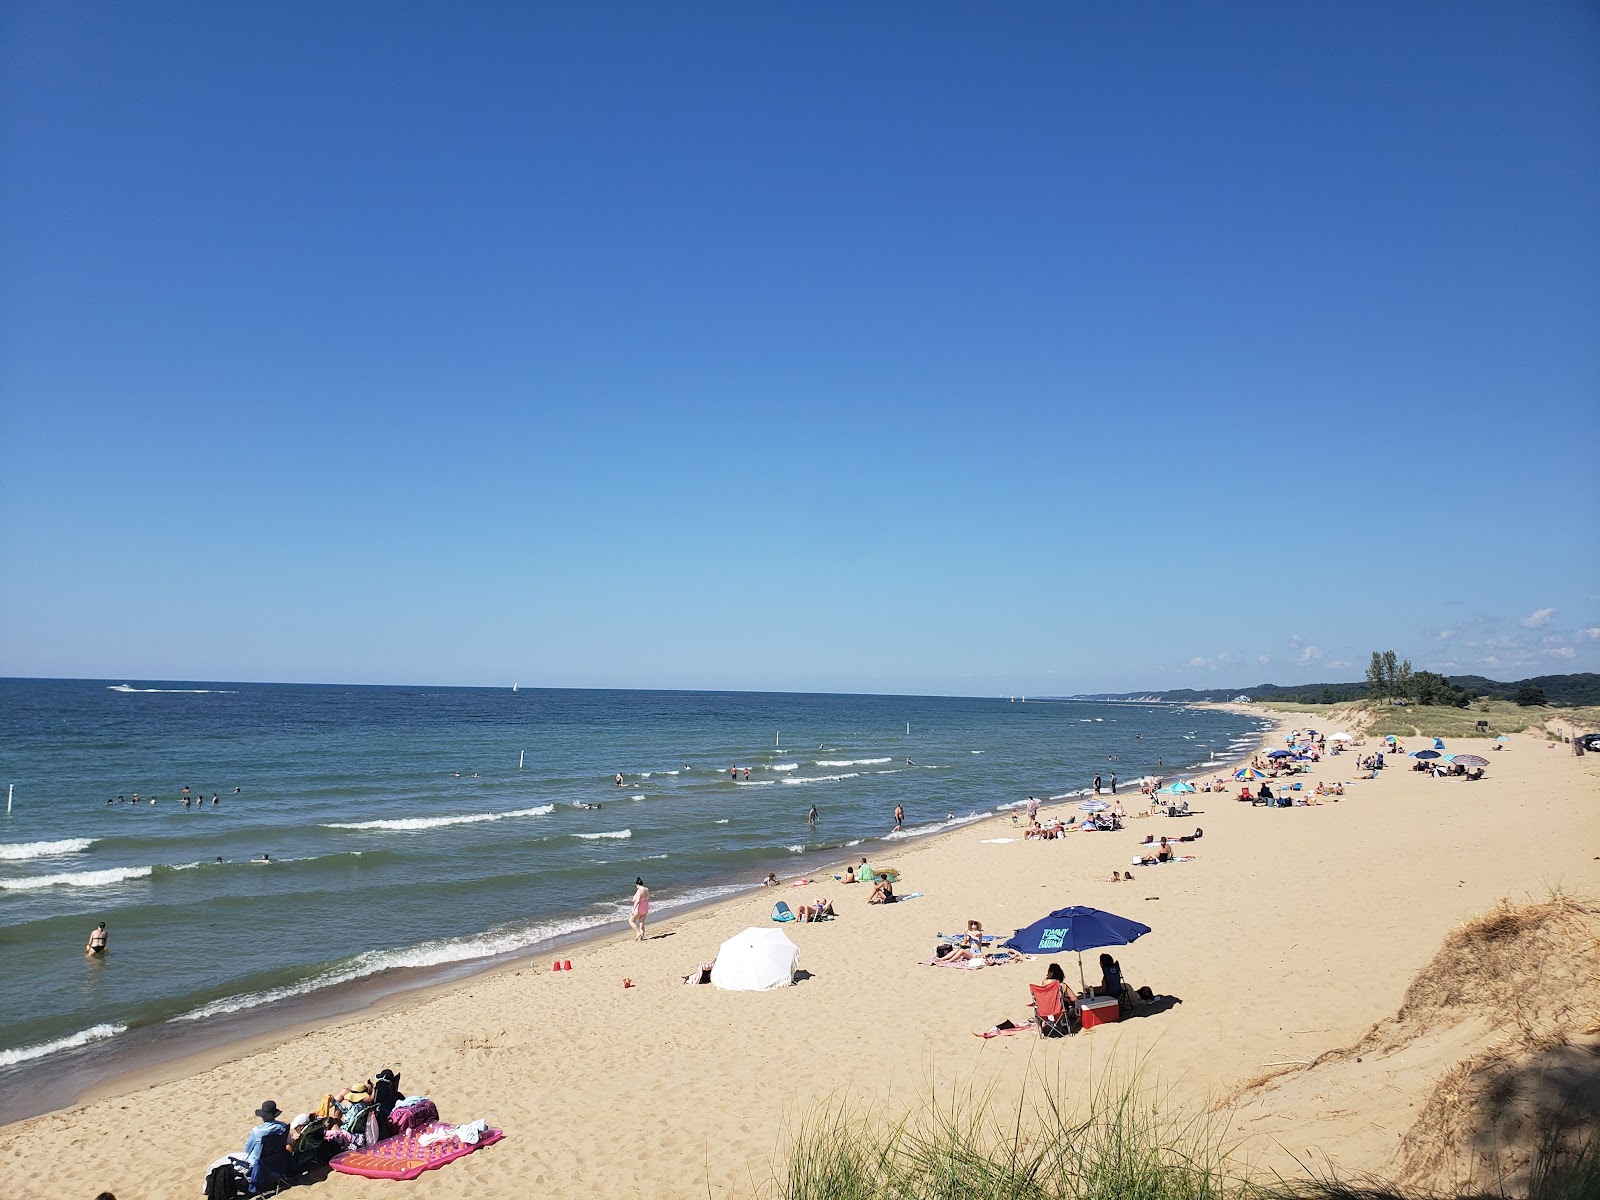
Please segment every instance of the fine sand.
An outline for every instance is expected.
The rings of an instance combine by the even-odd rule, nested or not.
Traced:
[[[196,1195],[208,1160],[240,1146],[257,1104],[270,1097],[291,1114],[387,1065],[401,1070],[406,1091],[431,1095],[447,1121],[482,1117],[506,1130],[505,1141],[406,1185],[408,1196],[748,1196],[769,1185],[793,1127],[819,1104],[844,1096],[891,1116],[954,1087],[991,1087],[997,1103],[1011,1105],[1025,1081],[1043,1078],[1078,1091],[1104,1071],[1133,1072],[1197,1111],[1272,1066],[1311,1060],[1393,1015],[1407,986],[1455,926],[1504,898],[1543,899],[1557,886],[1576,896],[1600,896],[1600,761],[1520,734],[1492,760],[1485,781],[1435,780],[1398,767],[1322,806],[1266,810],[1205,793],[1190,799],[1203,816],[1128,820],[1126,830],[1027,843],[1005,816],[962,828],[874,863],[901,869],[900,891],[925,894],[889,907],[867,907],[868,888],[833,881],[761,891],[650,925],[651,940],[638,945],[626,930],[564,951],[574,970],[552,975],[547,963],[504,969],[357,1015],[111,1084],[81,1106],[0,1128],[0,1197],[58,1199],[112,1190],[122,1200]],[[1001,934],[1066,904],[1087,904],[1147,922],[1155,932],[1117,952],[1129,980],[1183,1001],[1160,1013],[1053,1042],[1026,1035],[980,1040],[971,1031],[1026,1017],[1027,984],[1041,979],[1047,960],[976,971],[925,968],[936,932],[960,929],[971,916]],[[1259,1168],[1292,1172],[1309,1151],[1343,1173],[1379,1169],[1390,1159],[1431,1079],[1356,1077],[1361,1111],[1321,1096],[1293,1114],[1293,1147],[1274,1136],[1244,1142],[1240,1154]],[[745,925],[766,925],[772,903],[829,896],[840,914],[834,922],[783,927],[801,949],[799,984],[767,994],[682,987],[681,977]],[[1129,865],[1144,835],[1189,833],[1203,825],[1195,861],[1146,869]],[[335,1200],[396,1185],[332,1175],[314,1193]],[[1305,781],[1355,779],[1354,757],[1326,758]],[[1270,1095],[1233,1120],[1236,1136],[1285,1121],[1257,1122]],[[1132,870],[1134,882],[1108,883],[1111,870]],[[1125,787],[1120,798],[1133,813],[1142,801]],[[1078,967],[1070,954],[1061,960],[1076,987]]]

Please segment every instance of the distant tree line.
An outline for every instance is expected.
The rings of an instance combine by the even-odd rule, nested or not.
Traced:
[[[1128,700],[1144,699],[1173,703],[1230,700],[1241,694],[1254,698],[1313,704],[1349,703],[1371,698],[1401,700],[1416,704],[1464,707],[1477,697],[1508,700],[1523,705],[1549,705],[1559,707],[1600,705],[1600,674],[1589,673],[1543,676],[1506,682],[1475,675],[1447,676],[1412,669],[1409,660],[1399,660],[1391,652],[1374,652],[1375,664],[1369,664],[1366,681],[1288,685],[1260,684],[1248,687],[1221,689],[1184,689],[1114,694],[1103,693],[1073,697],[1077,699]]]

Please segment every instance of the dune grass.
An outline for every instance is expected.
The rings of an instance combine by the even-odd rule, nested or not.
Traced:
[[[784,1200],[970,1200],[1227,1200],[1223,1131],[1214,1117],[1177,1118],[1136,1083],[1096,1087],[1081,1104],[1070,1104],[1062,1087],[1042,1087],[1032,1096],[1025,1093],[1013,1109],[997,1109],[988,1094],[957,1094],[891,1122],[844,1101],[827,1104],[808,1116],[798,1132],[776,1190]]]
[[[859,1101],[833,1099],[805,1117],[766,1195],[793,1200],[1445,1200],[1440,1194],[1397,1187],[1372,1177],[1247,1180],[1235,1174],[1228,1128],[1221,1117],[1183,1117],[1135,1081],[1103,1083],[1073,1105],[1060,1085],[1024,1095],[1013,1108],[996,1108],[992,1094],[958,1093],[892,1122],[862,1107]],[[1547,1137],[1536,1150],[1527,1200],[1593,1200],[1600,1195],[1600,1140],[1591,1134],[1573,1149]],[[1460,1192],[1447,1200],[1500,1200],[1500,1192]]]

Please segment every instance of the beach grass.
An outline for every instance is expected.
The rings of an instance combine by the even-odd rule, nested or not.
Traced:
[[[1542,728],[1543,719],[1554,711],[1538,707],[1524,707],[1502,700],[1481,700],[1464,709],[1441,706],[1372,706],[1374,718],[1364,731],[1370,736],[1380,737],[1392,734],[1398,737],[1487,738]],[[1486,722],[1486,729],[1477,728],[1479,721]]]
[[[1119,1083],[1109,1077],[1082,1096],[1058,1082],[1023,1094],[1015,1105],[998,1108],[989,1094],[956,1093],[893,1122],[879,1119],[855,1102],[829,1102],[810,1115],[800,1127],[774,1191],[785,1200],[887,1200],[909,1196],[957,1200],[1228,1200],[1225,1130],[1215,1116],[1181,1117],[1136,1079]]]
[[[1135,1079],[1117,1083],[1108,1075],[1075,1105],[1059,1082],[1000,1110],[990,1094],[958,1093],[893,1122],[873,1115],[860,1098],[826,1101],[804,1119],[788,1152],[787,1166],[764,1193],[788,1200],[1104,1200],[1500,1200],[1504,1191],[1475,1189],[1448,1194],[1398,1186],[1370,1175],[1342,1180],[1332,1175],[1254,1180],[1237,1173],[1228,1126],[1222,1116],[1184,1117]],[[1592,1134],[1574,1146],[1546,1136],[1537,1146],[1525,1193],[1527,1200],[1591,1200],[1600,1195],[1600,1138]]]

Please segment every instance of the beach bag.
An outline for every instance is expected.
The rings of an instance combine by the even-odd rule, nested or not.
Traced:
[[[375,1077],[373,1095],[380,1127],[386,1124],[395,1105],[401,1097],[399,1086],[399,1075],[391,1070],[385,1069],[379,1071]]]
[[[796,919],[793,912],[785,902],[779,901],[774,905],[770,919],[775,922],[789,922]]]
[[[369,1101],[352,1103],[345,1117],[343,1127],[355,1140],[355,1145],[359,1148],[370,1146],[381,1140],[381,1132],[376,1112],[376,1105]]]
[[[227,1158],[216,1162],[209,1170],[204,1183],[203,1194],[206,1200],[246,1200],[250,1193],[248,1179],[242,1168],[242,1160]]]

